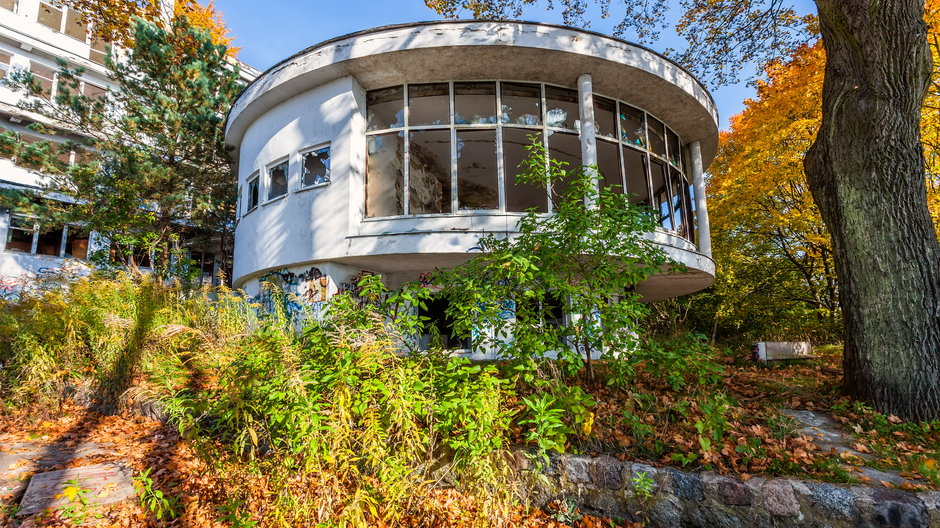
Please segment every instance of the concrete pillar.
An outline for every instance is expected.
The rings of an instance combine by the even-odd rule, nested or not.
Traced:
[[[699,141],[694,141],[689,146],[691,161],[691,172],[696,210],[698,240],[697,244],[699,252],[711,258],[712,254],[709,222],[707,206],[701,146]]]
[[[597,165],[597,154],[593,97],[592,78],[590,74],[583,74],[578,79],[579,105],[579,113],[580,127],[579,134],[581,143],[582,165],[587,166]]]

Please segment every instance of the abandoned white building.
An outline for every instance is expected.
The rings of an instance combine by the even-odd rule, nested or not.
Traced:
[[[95,39],[80,12],[47,0],[0,0],[0,79],[12,69],[19,68],[30,71],[52,97],[58,89],[56,59],[63,59],[72,67],[84,67],[80,88],[85,96],[100,96],[113,87],[104,64],[109,44]],[[37,219],[0,209],[0,297],[13,297],[29,279],[71,265],[80,269],[94,250],[108,247],[108,241],[80,225],[41,227]],[[22,110],[17,105],[23,95],[0,85],[0,131],[14,131],[25,141],[42,140],[64,143],[70,138],[69,134],[47,135],[27,128],[33,121],[56,127],[40,116]],[[40,191],[43,175],[26,164],[3,153],[0,148],[0,188]],[[217,264],[210,253],[194,255],[206,274],[211,274]],[[258,71],[241,63],[241,77],[246,83],[257,77]],[[166,18],[173,12],[174,0],[161,0],[160,5]],[[61,155],[63,163],[72,163],[75,152]],[[69,200],[81,197],[47,196],[54,199]]]
[[[379,273],[391,288],[436,268],[466,261],[482,233],[512,233],[521,214],[532,206],[548,213],[550,198],[543,188],[518,184],[514,177],[532,133],[540,136],[550,156],[578,165],[598,164],[606,185],[616,185],[661,213],[660,228],[648,235],[690,272],[655,276],[637,287],[648,301],[691,293],[709,286],[714,279],[702,172],[716,154],[718,134],[716,106],[707,91],[690,73],[648,49],[596,33],[543,24],[519,22],[449,21],[381,27],[326,41],[291,56],[258,77],[239,98],[228,116],[227,142],[236,149],[240,201],[235,247],[233,283],[253,296],[261,295],[260,281],[276,281],[299,302],[317,303],[352,285],[362,271]]]

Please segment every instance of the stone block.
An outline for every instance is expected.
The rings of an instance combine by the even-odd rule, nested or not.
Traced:
[[[593,483],[599,488],[613,490],[618,490],[624,487],[623,473],[624,467],[624,463],[615,458],[608,456],[601,456],[593,460],[590,465],[589,474]]]
[[[589,472],[590,458],[582,456],[569,455],[563,458],[563,468],[568,481],[572,483],[588,483],[591,481]]]
[[[79,489],[88,490],[86,496],[90,506],[113,504],[134,497],[135,491],[131,482],[131,471],[116,464],[107,463],[36,474],[32,477],[20,504],[21,508],[17,515],[26,516],[38,513],[48,508],[57,509],[68,505],[71,499],[62,492],[72,485],[67,482],[75,481]]]
[[[765,482],[761,487],[762,503],[767,512],[774,516],[783,517],[788,517],[800,515],[800,505],[796,498],[791,484],[787,480],[779,479],[772,479]]]
[[[853,519],[858,517],[858,511],[855,504],[855,496],[850,490],[825,483],[808,483],[807,485],[810,490],[813,501],[818,505],[825,514],[842,519]]]
[[[699,502],[704,500],[704,494],[702,488],[702,482],[698,474],[694,473],[687,473],[671,469],[666,470],[671,477],[673,493],[681,499]]]
[[[873,491],[873,496],[875,520],[883,526],[894,528],[927,528],[930,524],[930,518],[925,503],[915,494],[900,490],[884,488],[878,488]]]
[[[750,489],[742,482],[736,478],[724,476],[719,476],[715,479],[714,488],[716,497],[722,504],[730,506],[750,506],[752,503],[752,495]]]

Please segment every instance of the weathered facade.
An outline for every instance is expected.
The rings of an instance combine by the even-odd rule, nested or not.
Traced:
[[[362,271],[377,273],[392,287],[439,267],[453,266],[471,257],[482,233],[512,234],[518,220],[529,207],[550,213],[549,195],[544,189],[516,183],[517,169],[533,136],[543,143],[550,156],[576,165],[598,165],[605,185],[615,186],[661,213],[661,227],[648,235],[690,272],[656,275],[637,288],[650,301],[699,291],[714,281],[702,174],[717,150],[717,115],[714,102],[701,84],[680,67],[648,49],[591,32],[535,23],[470,21],[423,23],[379,28],[327,41],[302,51],[268,70],[244,91],[228,117],[227,140],[236,150],[240,196],[233,283],[260,297],[262,280],[278,282],[294,301],[316,303],[352,285]]]

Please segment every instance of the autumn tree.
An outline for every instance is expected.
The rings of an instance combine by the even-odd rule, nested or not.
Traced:
[[[844,387],[848,393],[875,406],[878,410],[913,420],[940,419],[940,248],[927,205],[925,160],[920,135],[921,108],[932,76],[924,0],[815,0],[816,15],[826,54],[820,129],[804,160],[808,186],[833,240],[833,258],[839,282],[844,321],[845,361]],[[690,0],[679,3],[683,10],[675,29],[690,45],[674,57],[715,84],[734,80],[745,64],[784,58],[811,36],[806,27],[811,19],[798,16],[793,3],[779,0]],[[625,0],[618,34],[632,29],[641,37],[655,37],[656,29],[664,24],[667,0]],[[446,15],[512,16],[536,0],[426,0],[427,5]],[[587,6],[598,4],[606,16],[610,13],[611,0],[549,0],[563,7],[566,22],[583,25]]]
[[[13,70],[4,83],[26,95],[19,106],[48,118],[55,128],[47,127],[46,133],[66,133],[74,139],[63,147],[78,153],[72,165],[60,162],[61,146],[50,141],[38,146],[22,144],[10,146],[18,152],[31,152],[36,159],[32,166],[45,175],[43,191],[77,197],[80,201],[65,208],[21,195],[14,207],[28,206],[43,216],[61,222],[77,222],[104,234],[123,247],[150,248],[158,256],[160,271],[168,269],[176,242],[197,228],[222,241],[221,255],[228,253],[224,243],[234,221],[235,185],[224,141],[224,118],[240,88],[238,68],[231,65],[226,46],[213,43],[209,32],[191,26],[187,17],[176,17],[168,28],[139,18],[134,20],[132,47],[119,58],[109,54],[105,63],[116,87],[102,96],[88,95],[79,90],[82,70],[61,62],[57,75],[58,89],[53,97],[27,70]]]

